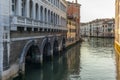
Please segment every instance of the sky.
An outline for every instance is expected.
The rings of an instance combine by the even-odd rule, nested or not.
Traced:
[[[81,22],[88,22],[98,18],[98,19],[101,18],[114,18],[115,16],[115,0],[78,0],[78,3],[82,4],[81,5],[81,13],[80,11],[81,15],[80,14],[81,17]],[[76,1],[74,0],[66,0],[69,1]]]

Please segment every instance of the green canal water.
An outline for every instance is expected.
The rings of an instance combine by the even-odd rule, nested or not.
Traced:
[[[77,44],[67,50],[60,55],[53,58],[53,61],[50,61],[44,62],[42,66],[38,65],[32,64],[27,65],[26,71],[24,77],[19,77],[13,80],[117,80],[116,77],[117,73],[116,72],[116,65],[115,58],[114,49],[113,45],[114,39],[109,39],[111,38],[106,39],[100,38],[86,38],[84,39],[85,41],[81,43],[79,43]]]

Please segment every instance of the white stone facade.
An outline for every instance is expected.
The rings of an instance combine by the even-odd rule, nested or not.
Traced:
[[[11,0],[10,5],[13,5],[10,7],[11,9],[10,13],[11,17],[11,30],[17,30],[17,26],[25,25],[24,31],[25,29],[26,31],[26,27],[31,27],[32,24],[32,28],[40,28],[42,27],[50,29],[52,28],[57,29],[66,30],[66,5],[64,1],[65,0]]]
[[[65,0],[0,0],[0,78],[3,80],[5,80],[5,76],[9,77],[12,75],[7,76],[6,72],[7,73],[11,72],[8,69],[8,72],[7,72],[3,70],[7,67],[3,67],[4,63],[4,62],[8,64],[9,64],[10,50],[10,45],[12,41],[12,39],[10,33],[12,32],[16,32],[20,29],[22,28],[23,31],[27,31],[27,28],[31,28],[34,33],[35,29],[36,28],[38,32],[41,28],[44,32],[44,29],[48,30],[49,28],[50,32],[52,30],[63,31],[67,31],[66,11],[66,7],[67,7]],[[5,54],[6,55],[8,55],[4,57],[6,58],[7,56],[7,60],[3,59]],[[18,39],[20,40],[18,35],[18,38],[14,38],[14,39]],[[6,54],[4,53],[5,51],[6,53]],[[24,39],[26,39],[25,37]],[[9,65],[8,67],[10,67]]]
[[[10,41],[9,36],[9,31],[10,33],[9,29],[10,25],[9,20],[9,14],[10,16],[9,11],[10,11],[9,8],[9,0],[0,0],[0,75],[2,76],[4,66],[3,68],[3,63],[4,65],[3,54],[5,53],[2,53],[6,50],[3,45],[5,43],[9,43],[9,39]],[[9,56],[9,50],[8,52],[9,45],[7,45],[7,52]],[[9,57],[8,55],[7,57]]]
[[[81,34],[81,36],[85,36],[98,37],[114,37],[114,26],[115,22],[114,24],[114,19],[97,19],[95,20],[94,20],[90,22],[87,23],[83,23],[80,28]]]

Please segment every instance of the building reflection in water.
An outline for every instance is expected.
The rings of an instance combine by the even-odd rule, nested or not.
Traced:
[[[116,73],[115,66],[115,62],[114,58],[115,60],[114,51],[114,47],[113,43],[114,39],[108,38],[85,38],[85,42],[82,43],[81,48],[81,57],[80,59],[81,62],[80,66],[81,64],[80,78],[81,76],[80,80],[116,80]]]

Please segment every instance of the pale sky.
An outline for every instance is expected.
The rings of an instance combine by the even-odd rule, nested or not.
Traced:
[[[82,4],[81,5],[81,13],[80,11],[81,15],[81,22],[87,22],[93,20],[97,18],[114,18],[115,16],[115,0],[78,0],[78,3]],[[74,0],[66,0],[69,1],[76,1]]]

